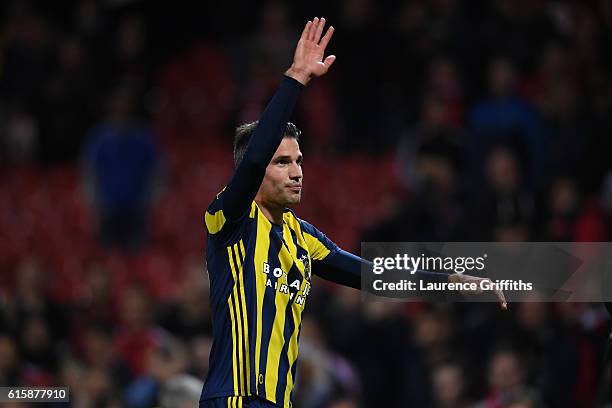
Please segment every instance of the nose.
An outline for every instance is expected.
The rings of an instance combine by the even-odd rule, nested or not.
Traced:
[[[297,162],[292,162],[292,163],[289,170],[289,175],[290,179],[297,181],[299,181],[302,179],[303,175],[301,167]]]

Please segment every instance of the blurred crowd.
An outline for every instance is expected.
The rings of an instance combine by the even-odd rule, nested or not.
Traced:
[[[132,0],[75,0],[64,2],[7,0],[0,7],[0,386],[70,386],[72,407],[194,407],[207,372],[211,338],[202,212],[232,173],[231,145],[234,126],[258,117],[288,65],[304,20],[324,15],[337,29],[329,50],[339,57],[330,74],[306,88],[292,120],[303,130],[305,198],[296,211],[347,250],[358,251],[360,241],[609,241],[612,234],[612,125],[612,2],[605,0],[413,0],[401,1],[345,0],[336,2],[230,1],[174,5]],[[611,400],[611,373],[603,368],[603,352],[610,319],[600,304],[520,303],[503,313],[493,304],[363,303],[358,292],[316,280],[302,326],[299,367],[293,406],[308,408],[405,407],[481,407],[485,408],[594,407]]]

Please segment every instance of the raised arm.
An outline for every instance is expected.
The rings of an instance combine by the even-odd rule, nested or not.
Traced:
[[[264,177],[266,168],[282,140],[287,124],[301,90],[312,78],[324,75],[335,61],[335,56],[331,55],[323,59],[326,47],[334,32],[333,26],[321,38],[325,23],[325,18],[316,18],[312,21],[307,21],[296,48],[292,65],[286,72],[280,87],[264,111],[251,138],[243,158],[223,194],[223,208],[226,219],[232,221],[240,219],[250,208],[251,203],[255,197]]]

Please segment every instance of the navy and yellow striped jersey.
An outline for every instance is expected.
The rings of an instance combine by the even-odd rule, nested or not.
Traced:
[[[206,258],[211,288],[211,304],[214,338],[211,352],[209,372],[203,390],[202,399],[226,396],[257,396],[281,407],[289,407],[295,379],[299,337],[303,310],[311,290],[311,265],[334,254],[339,248],[322,233],[306,221],[299,219],[289,208],[284,212],[282,225],[272,224],[262,213],[254,201],[242,218],[236,221],[226,220],[223,205],[223,191],[206,210],[205,219],[208,237]]]

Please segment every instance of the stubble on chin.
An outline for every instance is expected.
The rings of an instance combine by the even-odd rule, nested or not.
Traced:
[[[291,206],[299,204],[301,200],[301,194],[297,194],[299,195],[290,195],[286,200],[286,207],[291,207]]]

